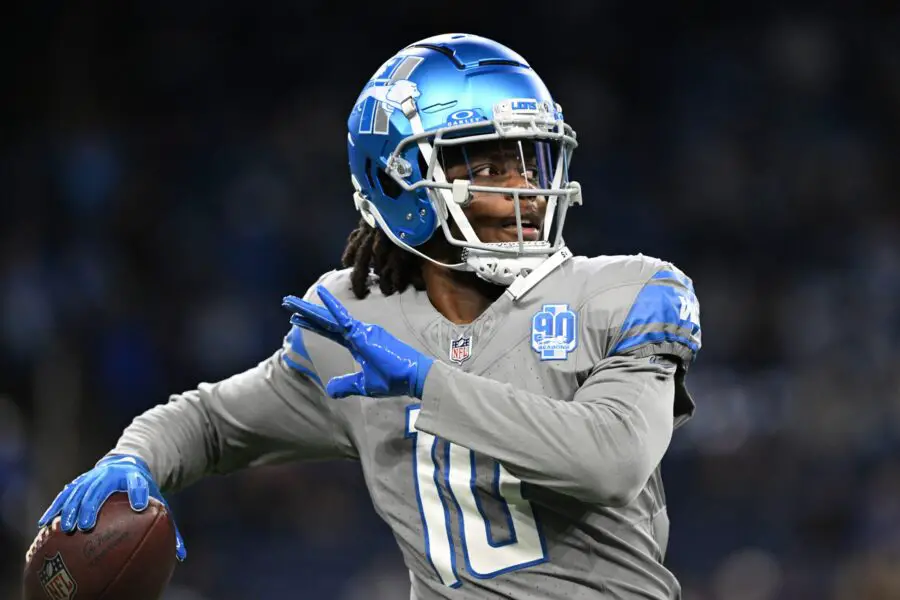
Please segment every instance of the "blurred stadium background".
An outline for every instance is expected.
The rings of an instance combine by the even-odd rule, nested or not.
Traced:
[[[636,3],[592,0],[456,5],[261,0],[161,1],[23,2],[5,10],[3,123],[0,155],[0,597],[15,599],[24,550],[35,532],[33,523],[58,490],[108,449],[131,417],[177,392],[249,367],[278,347],[288,325],[279,298],[304,291],[321,271],[336,267],[346,234],[355,225],[345,153],[345,118],[364,82],[383,60],[405,44],[431,34],[462,30],[494,37],[525,54],[554,92],[582,141],[572,167],[587,200],[567,229],[570,246],[580,253],[643,253],[672,259],[694,278],[703,309],[704,348],[689,379],[700,407],[696,418],[677,433],[664,468],[673,527],[667,562],[683,581],[687,600],[883,600],[900,598],[900,304],[900,19],[892,1],[850,10],[850,2]],[[168,600],[233,600],[301,597],[345,600],[406,598],[408,581],[387,528],[376,518],[355,464],[313,464],[267,468],[211,480],[170,498],[190,553],[179,569]]]

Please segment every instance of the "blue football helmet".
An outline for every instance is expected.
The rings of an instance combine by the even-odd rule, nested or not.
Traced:
[[[394,243],[432,262],[438,262],[416,249],[441,228],[449,244],[462,248],[460,263],[441,265],[458,270],[474,271],[490,282],[507,285],[539,268],[550,256],[570,255],[561,236],[568,206],[581,203],[580,184],[568,180],[568,166],[576,144],[575,133],[564,121],[561,107],[554,101],[543,82],[520,55],[493,40],[466,34],[445,34],[412,43],[385,62],[365,85],[348,119],[348,153],[356,207],[371,226],[381,228]],[[494,141],[517,147],[528,187],[478,186],[470,172],[469,179],[446,180],[442,163],[444,152],[465,156],[466,144]],[[473,191],[502,194],[514,200],[518,242],[486,243],[479,240],[463,211]],[[519,197],[546,197],[548,206],[538,240],[524,240]],[[451,218],[463,239],[451,231]],[[534,167],[525,168],[525,155]]]

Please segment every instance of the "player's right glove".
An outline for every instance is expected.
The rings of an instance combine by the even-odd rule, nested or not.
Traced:
[[[52,522],[55,517],[61,516],[61,529],[66,532],[72,532],[76,526],[82,530],[91,530],[96,524],[100,508],[114,492],[127,492],[131,508],[138,513],[145,510],[149,504],[149,499],[154,498],[163,504],[169,512],[173,522],[172,512],[152,476],[148,466],[141,458],[129,455],[117,455],[107,457],[98,462],[94,468],[78,477],[66,486],[58,495],[39,521],[38,526],[43,527]],[[176,525],[176,558],[182,562],[186,557],[186,551],[182,537]]]
[[[352,317],[344,306],[324,287],[320,285],[316,288],[324,307],[294,296],[286,296],[283,301],[283,307],[293,312],[291,323],[332,340],[348,349],[357,363],[361,365],[361,371],[333,378],[326,384],[326,391],[332,398],[341,398],[353,395],[376,397],[407,395],[411,397],[422,398],[425,380],[434,361],[430,358],[397,338],[379,326],[360,321]]]

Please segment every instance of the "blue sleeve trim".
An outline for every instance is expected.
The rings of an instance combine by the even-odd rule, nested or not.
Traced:
[[[286,335],[286,341],[290,344],[291,350],[308,361],[312,362],[309,354],[302,337],[302,329],[297,326],[293,326],[290,332]]]
[[[643,287],[635,299],[629,312],[620,329],[620,335],[624,336],[612,350],[613,354],[647,343],[666,341],[683,344],[693,352],[697,352],[700,347],[701,327],[699,321],[699,306],[695,295],[690,289],[680,289],[664,284],[648,284]]]
[[[286,364],[292,369],[308,376],[320,387],[324,387],[318,375],[310,369],[292,360],[288,355],[284,354],[282,357]]]
[[[302,333],[302,329],[294,325],[285,338],[285,342],[289,345],[290,350],[297,355],[309,362],[310,366],[314,366],[303,341]],[[282,353],[282,357],[285,363],[292,369],[298,372],[306,375],[318,385],[324,388],[320,378],[313,369],[302,364],[291,358],[288,353]]]

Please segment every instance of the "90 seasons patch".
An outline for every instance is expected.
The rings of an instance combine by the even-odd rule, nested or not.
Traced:
[[[532,349],[539,354],[542,361],[559,360],[566,360],[569,354],[578,346],[578,314],[569,309],[568,304],[544,304],[541,310],[532,317],[531,345]]]

